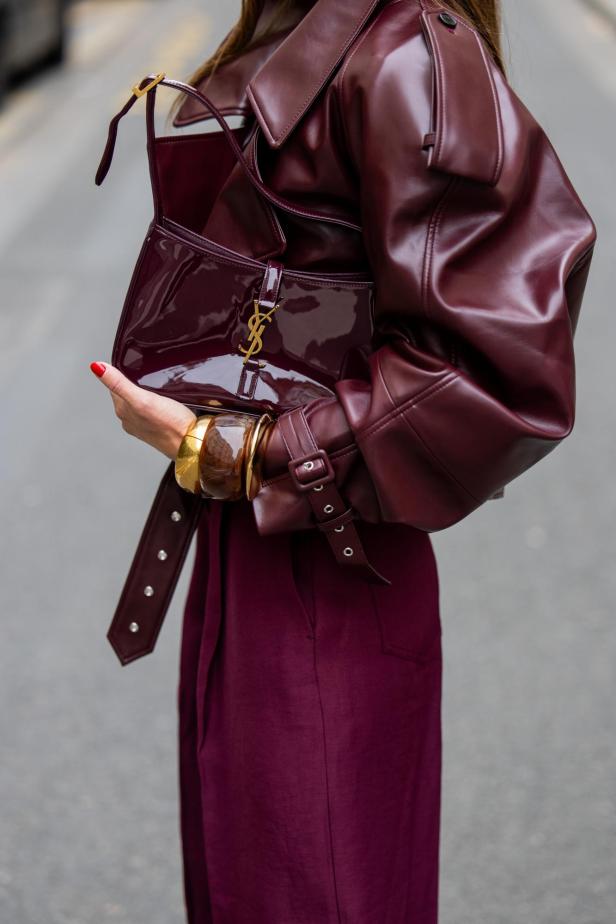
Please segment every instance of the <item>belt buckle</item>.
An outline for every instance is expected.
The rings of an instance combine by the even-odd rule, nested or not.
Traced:
[[[295,486],[299,491],[320,490],[327,483],[334,481],[335,475],[334,470],[328,455],[325,450],[319,449],[298,458],[295,458],[289,461],[288,466],[290,474]],[[301,480],[298,474],[298,470],[302,467],[305,472],[311,472],[317,460],[321,460],[325,468],[325,474],[306,480]]]

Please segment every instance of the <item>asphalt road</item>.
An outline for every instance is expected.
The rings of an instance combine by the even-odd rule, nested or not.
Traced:
[[[113,170],[101,190],[92,183],[109,120],[137,79],[154,69],[185,77],[228,28],[237,5],[191,0],[83,1],[74,9],[71,60],[62,72],[38,77],[15,92],[0,116],[0,405],[1,409],[0,662],[0,922],[6,924],[178,924],[183,921],[176,781],[176,685],[180,621],[186,572],[154,655],[122,669],[104,635],[165,459],[123,434],[108,399],[87,368],[91,359],[107,359],[126,285],[151,209],[145,169],[142,110],[137,106],[124,122]],[[612,924],[616,918],[615,726],[614,525],[616,508],[613,351],[616,232],[616,30],[579,0],[507,0],[507,52],[512,83],[544,126],[599,230],[595,260],[577,333],[578,409],[574,433],[543,462],[457,526],[433,536],[440,572],[445,654],[445,761],[442,835],[441,924]]]

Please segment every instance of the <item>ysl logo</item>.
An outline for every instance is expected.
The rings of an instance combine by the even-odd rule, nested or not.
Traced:
[[[271,323],[274,312],[278,309],[280,303],[275,304],[269,311],[265,312],[261,310],[261,306],[258,299],[254,299],[254,311],[248,322],[249,331],[248,342],[248,347],[239,346],[239,350],[245,355],[243,362],[244,364],[255,354],[260,352],[263,346],[262,336],[265,330],[266,323]]]

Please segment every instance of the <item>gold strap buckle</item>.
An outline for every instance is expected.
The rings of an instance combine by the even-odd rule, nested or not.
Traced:
[[[140,84],[135,84],[132,88],[132,92],[136,97],[140,97],[148,93],[152,89],[166,77],[166,72],[161,72],[144,87],[140,89]]]

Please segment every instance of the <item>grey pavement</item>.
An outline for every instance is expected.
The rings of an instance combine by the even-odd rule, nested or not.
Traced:
[[[121,669],[104,635],[165,459],[123,434],[107,397],[88,369],[89,360],[108,358],[126,285],[151,209],[145,168],[142,108],[136,107],[123,124],[113,169],[101,190],[92,183],[109,121],[136,80],[154,69],[185,77],[229,27],[239,4],[198,0],[87,0],[73,9],[73,48],[67,68],[20,87],[0,116],[0,500],[4,527],[0,539],[0,923],[6,924],[179,924],[183,921],[177,805],[176,696],[179,634],[188,567],[153,655]],[[616,630],[614,625],[616,488],[613,474],[616,446],[613,367],[615,266],[616,36],[605,19],[581,0],[506,0],[506,56],[513,85],[545,128],[598,228],[597,249],[576,338],[578,405],[575,431],[554,453],[461,523],[432,537],[439,565],[445,653],[441,924],[612,924],[616,918],[615,694]]]

